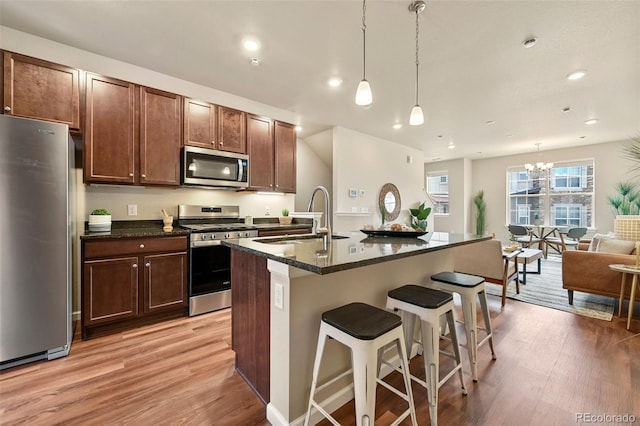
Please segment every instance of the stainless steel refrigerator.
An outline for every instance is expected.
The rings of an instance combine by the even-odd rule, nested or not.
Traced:
[[[67,125],[38,121],[0,114],[0,369],[39,359],[53,359],[68,355],[72,339],[71,304],[72,262],[71,249],[75,231],[73,173],[74,146]]]

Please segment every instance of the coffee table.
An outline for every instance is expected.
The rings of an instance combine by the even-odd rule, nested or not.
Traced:
[[[638,286],[638,277],[640,274],[640,269],[632,265],[618,264],[611,264],[609,266],[612,270],[622,272],[622,276],[618,315],[621,316],[622,307],[626,282],[626,274],[632,274],[633,276],[629,301],[629,305],[627,323],[627,330],[629,330],[632,317],[636,291]]]
[[[526,277],[527,273],[534,274],[541,274],[541,259],[543,256],[543,252],[542,250],[526,248],[521,248],[519,253],[517,257],[517,261],[523,265],[522,270],[522,278],[521,283],[526,285]],[[537,260],[537,271],[527,271],[527,265],[535,261]]]

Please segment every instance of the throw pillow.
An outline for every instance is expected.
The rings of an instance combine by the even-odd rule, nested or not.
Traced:
[[[592,237],[588,250],[593,252],[598,251],[598,246],[603,239],[610,239],[615,237],[610,233],[606,234],[601,234],[597,233]]]
[[[602,239],[599,244],[597,250],[599,252],[617,254],[631,254],[635,247],[635,243],[636,242],[632,241],[613,239]]]

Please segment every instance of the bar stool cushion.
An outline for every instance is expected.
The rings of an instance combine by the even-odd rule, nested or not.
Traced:
[[[388,292],[388,296],[394,299],[424,308],[431,309],[437,308],[453,300],[453,296],[448,293],[418,285],[406,285],[392,290]]]
[[[372,340],[401,325],[401,318],[397,315],[382,309],[363,303],[351,303],[323,313],[322,320],[332,326],[360,340]]]
[[[475,287],[483,283],[485,280],[484,278],[472,275],[455,272],[444,271],[437,274],[431,276],[431,280],[445,283],[462,287]]]

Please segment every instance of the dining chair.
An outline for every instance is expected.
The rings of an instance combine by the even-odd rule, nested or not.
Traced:
[[[566,234],[555,228],[552,235],[544,239],[545,249],[545,258],[548,253],[549,246],[558,253],[561,253],[569,247],[577,247],[580,239],[587,233],[587,227],[575,227],[567,229]]]
[[[523,248],[531,248],[532,244],[533,245],[538,243],[539,249],[542,249],[542,239],[534,235],[533,231],[524,226],[518,225],[509,225],[508,229],[512,236]]]

